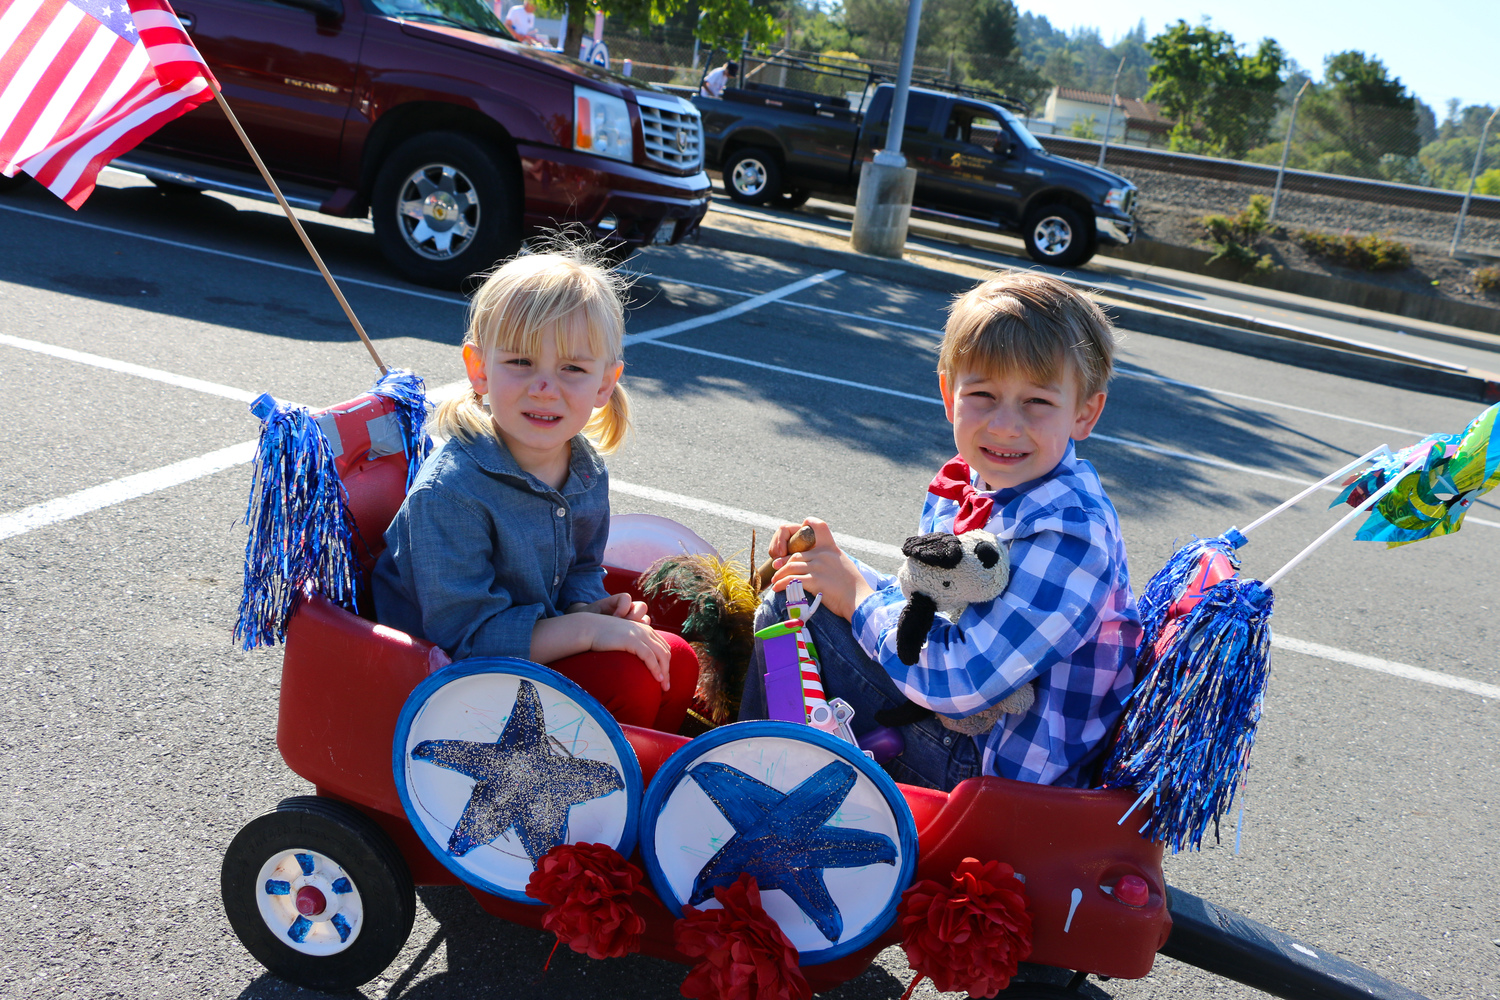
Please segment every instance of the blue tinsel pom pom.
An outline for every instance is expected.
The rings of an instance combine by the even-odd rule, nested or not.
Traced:
[[[353,528],[330,444],[306,408],[287,406],[264,394],[251,404],[252,413],[264,420],[245,519],[250,530],[246,545],[243,594],[234,637],[247,650],[284,641],[287,622],[305,585],[349,608],[355,607],[356,567],[353,555]]]
[[[426,431],[427,405],[424,381],[413,372],[403,369],[391,369],[371,388],[372,393],[392,400],[401,429],[405,456],[407,460],[407,490],[411,488],[422,463],[431,451],[432,442]]]
[[[1213,539],[1198,539],[1177,552],[1147,586],[1140,603],[1145,634],[1137,663],[1137,682],[1105,768],[1105,785],[1135,789],[1141,795],[1131,810],[1151,799],[1152,816],[1141,828],[1142,835],[1165,843],[1175,854],[1185,848],[1198,849],[1211,822],[1216,827],[1242,783],[1259,720],[1269,669],[1272,592],[1257,581],[1232,578],[1213,584],[1187,613],[1172,619],[1171,610],[1214,554],[1223,554],[1238,568],[1233,549],[1244,540],[1237,532]]]
[[[1173,553],[1164,566],[1147,583],[1137,603],[1143,628],[1142,652],[1154,646],[1167,622],[1173,607],[1182,597],[1215,554],[1224,555],[1234,570],[1238,571],[1240,563],[1235,550],[1246,543],[1244,537],[1234,528],[1224,535],[1211,538],[1196,538]],[[1144,675],[1137,670],[1137,678]]]

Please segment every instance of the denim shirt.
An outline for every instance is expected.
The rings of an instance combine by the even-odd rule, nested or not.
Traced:
[[[609,529],[608,478],[603,462],[581,435],[572,440],[568,479],[556,490],[520,468],[503,444],[488,434],[467,441],[455,436],[429,457],[384,536],[388,546],[376,563],[372,583],[378,622],[438,644],[456,660],[478,656],[515,656],[529,660],[533,627],[539,619],[559,615],[575,602],[589,603],[604,598],[602,560]]]

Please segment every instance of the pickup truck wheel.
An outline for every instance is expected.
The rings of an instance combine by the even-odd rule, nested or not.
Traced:
[[[1081,265],[1092,256],[1094,243],[1090,229],[1076,210],[1064,204],[1052,204],[1038,207],[1028,213],[1022,230],[1029,257],[1040,263],[1062,267]]]
[[[745,204],[759,206],[774,202],[781,194],[780,166],[775,157],[766,150],[755,147],[747,147],[735,151],[724,165],[723,176],[726,192],[732,200]]]
[[[164,180],[152,177],[150,182],[163,194],[170,197],[183,197],[194,196],[204,194],[203,190],[189,185]]]
[[[458,133],[437,132],[413,136],[397,148],[385,161],[376,177],[371,200],[375,234],[382,253],[401,274],[416,283],[453,288],[470,276],[519,250],[519,228],[513,196],[516,188],[492,154],[472,138]]]
[[[809,200],[811,192],[803,189],[794,188],[783,192],[777,201],[775,207],[787,210],[799,208]]]

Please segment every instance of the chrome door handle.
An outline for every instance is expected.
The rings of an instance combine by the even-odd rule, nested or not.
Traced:
[[[177,16],[183,27],[189,34],[194,29],[196,19],[193,14],[184,12],[177,12]]]

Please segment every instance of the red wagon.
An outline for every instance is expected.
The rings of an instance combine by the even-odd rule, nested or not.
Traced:
[[[410,933],[415,913],[414,886],[463,884],[414,830],[398,792],[391,756],[399,719],[413,689],[451,662],[441,649],[311,595],[300,602],[286,634],[277,742],[287,766],[315,786],[316,795],[294,797],[246,825],[228,846],[222,872],[222,897],[231,925],[248,950],[273,973],[300,985],[323,990],[351,989],[375,977],[395,958]],[[1136,798],[1128,791],[1061,789],[983,776],[965,781],[949,793],[899,785],[916,828],[915,878],[945,882],[962,859],[1001,860],[1023,875],[1033,931],[1031,962],[1072,971],[1075,990],[1087,974],[1116,978],[1144,978],[1159,951],[1283,997],[1409,997],[1416,996],[1353,966],[1165,885],[1161,845],[1138,836],[1139,810],[1129,825],[1119,823]],[[390,401],[368,396],[329,411],[339,420],[344,452],[338,462],[368,567],[405,492],[405,462],[400,454],[370,458],[356,425],[389,412]],[[814,990],[828,989],[863,972],[880,950],[900,940],[895,925],[855,951],[803,970]],[[674,912],[644,889],[633,902],[646,921],[642,952],[691,965],[673,945]],[[624,732],[647,783],[688,738],[682,736],[625,725]],[[544,909],[468,885],[488,913],[526,926],[540,927]],[[617,567],[607,577],[615,588],[632,581],[630,568]],[[1046,992],[1041,984],[1017,984],[1012,991]]]

